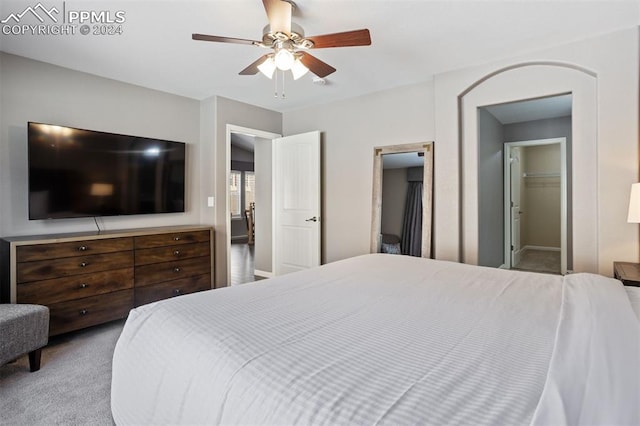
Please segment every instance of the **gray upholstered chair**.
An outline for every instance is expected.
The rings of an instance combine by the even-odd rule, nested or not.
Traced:
[[[28,353],[31,373],[40,369],[41,349],[48,343],[49,325],[49,310],[46,306],[27,304],[0,304],[0,366]]]

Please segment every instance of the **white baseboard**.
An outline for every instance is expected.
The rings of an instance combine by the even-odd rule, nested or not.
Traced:
[[[255,269],[257,270],[254,270],[254,275],[266,278],[271,278],[273,277],[273,273],[259,270]]]
[[[523,247],[522,246],[521,250],[535,250],[554,251],[560,251],[562,250],[558,247],[551,247],[539,246],[527,245]]]

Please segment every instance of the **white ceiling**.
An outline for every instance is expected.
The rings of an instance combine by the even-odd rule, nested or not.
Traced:
[[[482,0],[410,1],[388,0],[298,0],[294,21],[302,26],[308,36],[366,28],[371,32],[372,46],[323,49],[311,51],[317,57],[338,69],[328,77],[325,85],[314,85],[310,74],[297,81],[286,81],[286,99],[274,98],[274,82],[261,75],[239,77],[237,73],[265,52],[254,46],[191,41],[192,32],[259,40],[267,20],[262,3],[257,0],[159,1],[155,0],[67,0],[64,4],[65,10],[125,11],[126,21],[122,24],[123,34],[106,36],[78,34],[67,36],[0,35],[0,47],[2,51],[142,86],[196,99],[219,95],[278,111],[285,111],[429,80],[434,74],[488,62],[633,26],[640,24],[640,0],[506,0],[496,1]],[[2,0],[0,4],[0,20],[35,5],[38,0],[24,1]],[[41,0],[44,6],[62,8],[63,0]]]

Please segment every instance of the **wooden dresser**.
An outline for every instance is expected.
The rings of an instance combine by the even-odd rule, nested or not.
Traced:
[[[55,335],[126,317],[132,307],[175,296],[213,288],[213,231],[210,227],[196,226],[172,227],[100,232],[40,236],[12,237],[0,239],[0,302],[5,303],[29,303],[45,305],[50,308],[50,335]]]

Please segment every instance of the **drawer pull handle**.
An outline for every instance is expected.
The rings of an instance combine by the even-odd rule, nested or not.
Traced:
[[[87,246],[83,246],[85,245],[78,247],[78,251],[85,251],[87,250]]]
[[[174,236],[174,241],[179,241],[181,238],[177,236],[175,238]]]
[[[174,272],[178,273],[182,270],[178,267],[175,267],[173,270]]]
[[[181,294],[181,290],[179,289],[174,289],[173,291],[174,295],[179,295]]]
[[[176,256],[179,256],[180,255],[180,251],[179,250],[175,250],[173,254]]]
[[[80,311],[80,315],[84,316],[88,314],[89,313],[88,310],[84,309]]]
[[[79,285],[80,290],[81,289],[84,289],[89,287],[89,284],[83,283]]]
[[[89,265],[88,264],[87,262],[86,262],[81,262],[79,266],[83,268]]]

